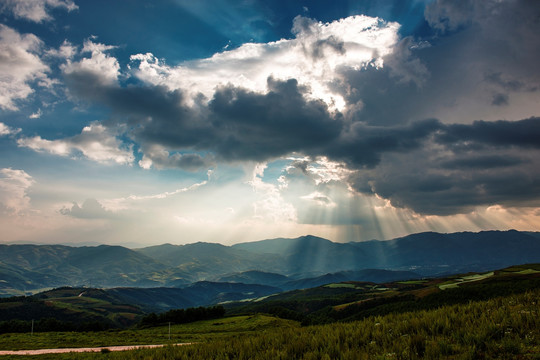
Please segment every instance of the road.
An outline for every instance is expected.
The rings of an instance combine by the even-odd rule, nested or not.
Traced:
[[[78,352],[100,352],[104,349],[111,351],[124,351],[137,349],[144,348],[156,348],[168,346],[164,344],[159,345],[133,345],[119,346],[99,347],[77,348],[67,348],[47,349],[25,350],[0,350],[0,355],[30,355],[53,354],[63,353]],[[171,344],[174,346],[178,346],[189,345],[193,343],[178,343],[176,344]]]

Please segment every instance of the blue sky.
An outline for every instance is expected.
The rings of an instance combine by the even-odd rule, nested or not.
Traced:
[[[5,0],[0,7],[0,219],[4,242],[141,245],[203,241],[227,243],[312,234],[338,241],[386,239],[422,231],[447,232],[492,229],[540,230],[540,73],[536,62],[540,53],[540,4],[528,1],[399,1],[152,1]]]

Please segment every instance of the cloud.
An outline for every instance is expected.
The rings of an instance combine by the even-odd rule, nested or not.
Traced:
[[[91,57],[82,59],[74,62],[68,59],[67,63],[61,67],[66,76],[73,81],[79,81],[83,82],[89,79],[94,81],[91,85],[95,87],[106,86],[117,84],[119,74],[120,66],[116,58],[109,56],[106,52],[115,48],[115,46],[106,45],[99,43],[95,43],[89,39],[84,42],[82,53],[90,53]]]
[[[9,214],[20,214],[30,208],[30,199],[27,195],[27,191],[34,183],[33,178],[23,170],[18,170],[10,168],[0,169],[0,206],[3,212],[7,212]]]
[[[49,49],[46,51],[46,55],[53,58],[68,59],[72,59],[78,52],[78,50],[76,46],[72,45],[69,41],[65,40],[64,41],[61,46],[57,49]]]
[[[425,9],[425,17],[430,26],[443,32],[455,30],[471,22],[474,16],[475,10],[482,5],[477,5],[471,1],[438,0],[427,5]],[[493,2],[489,0],[485,2]]]
[[[20,34],[15,30],[0,23],[0,109],[9,110],[13,111],[18,109],[15,101],[19,99],[24,99],[33,93],[32,84],[37,81],[38,85],[43,86],[49,86],[50,80],[46,74],[50,69],[39,57],[43,43],[39,38],[32,34]]]
[[[262,94],[245,90],[241,88],[226,87],[218,89],[209,105],[210,117],[215,135],[213,146],[219,157],[226,159],[247,159],[261,161],[269,158],[283,156],[295,151],[309,153],[320,146],[337,139],[341,131],[342,123],[339,117],[335,117],[329,112],[326,104],[321,101],[313,100],[306,100],[302,93],[306,90],[299,86],[296,80],[278,81],[271,78],[268,81],[268,93]]]
[[[479,3],[435,1],[426,9],[426,19],[436,31],[428,38],[398,37],[399,25],[364,16],[355,16],[325,24],[299,16],[293,23],[293,38],[264,44],[249,43],[206,59],[192,60],[173,67],[149,53],[132,55],[128,73],[122,73],[117,59],[110,55],[111,46],[87,41],[85,59],[65,65],[63,73],[73,95],[110,107],[112,115],[106,122],[107,128],[122,132],[139,146],[142,156],[138,166],[145,168],[181,168],[196,171],[220,162],[254,161],[260,163],[293,156],[297,159],[277,185],[262,181],[264,170],[257,170],[249,182],[261,197],[255,204],[258,214],[275,214],[276,218],[299,219],[295,209],[282,195],[294,173],[310,178],[316,189],[304,192],[304,199],[328,199],[337,204],[347,197],[337,197],[324,189],[338,183],[362,196],[365,215],[369,200],[376,199],[390,207],[410,209],[419,214],[448,215],[473,211],[476,207],[497,204],[508,206],[531,206],[537,199],[539,174],[533,169],[539,146],[538,118],[523,114],[536,114],[539,109],[535,93],[540,87],[537,66],[540,44],[537,36],[530,36],[538,27],[531,2],[515,1],[515,7],[506,2]]]
[[[61,214],[77,218],[84,219],[105,219],[109,218],[114,217],[114,213],[108,211],[95,199],[88,199],[83,202],[81,206],[74,202],[71,208],[63,208],[59,210]]]
[[[509,100],[508,95],[500,93],[493,95],[492,105],[501,106],[507,105],[509,104]]]
[[[0,123],[0,136],[6,136],[18,134],[22,130],[19,128],[12,128],[1,122]]]
[[[34,113],[33,113],[30,115],[29,116],[30,119],[36,119],[40,118],[42,114],[41,109],[38,109],[38,111]]]
[[[470,212],[480,206],[491,206],[497,204],[510,207],[538,206],[540,202],[540,156],[539,129],[540,119],[533,118],[517,121],[502,121],[492,122],[476,121],[469,125],[461,124],[441,125],[431,136],[426,138],[421,146],[407,152],[385,153],[385,159],[372,169],[357,170],[349,179],[352,187],[361,193],[374,195],[389,200],[394,207],[407,208],[421,214],[447,215]]]
[[[48,11],[51,8],[62,8],[68,11],[72,11],[78,9],[78,6],[71,0],[4,0],[0,10],[10,12],[17,18],[21,18],[39,23],[52,20],[52,18]]]
[[[189,171],[197,171],[203,169],[207,169],[215,164],[212,156],[208,155],[206,158],[198,154],[192,153],[183,154],[179,153],[170,154],[167,150],[157,145],[153,145],[148,149],[143,150],[144,154],[142,159],[138,163],[141,168],[148,169],[152,167],[157,169],[172,168],[180,168]]]
[[[385,126],[372,126],[363,124],[359,122],[353,124],[349,132],[340,138],[340,140],[329,145],[325,152],[331,159],[342,161],[348,164],[351,168],[356,169],[364,167],[376,167],[381,161],[382,155],[387,153],[398,152],[406,153],[422,147],[425,141],[441,128],[442,124],[439,121],[432,119],[418,121],[407,125]]]
[[[471,125],[461,124],[452,124],[445,126],[444,131],[437,136],[437,142],[454,147],[468,147],[474,144],[479,146],[486,145],[497,147],[504,147],[511,146],[521,148],[540,148],[540,117],[534,117],[517,121],[511,121],[501,120],[492,122],[480,121],[474,121]]]
[[[134,63],[134,75],[149,84],[166,86],[170,90],[183,89],[191,100],[202,94],[210,100],[216,88],[227,84],[254,92],[263,93],[267,91],[267,81],[269,77],[282,81],[294,79],[302,86],[306,86],[308,90],[305,95],[312,99],[321,99],[333,108],[342,109],[344,105],[342,97],[332,89],[332,82],[339,78],[336,73],[341,67],[359,69],[369,66],[382,67],[382,57],[390,52],[397,39],[398,24],[385,22],[377,18],[359,15],[350,17],[329,23],[323,23],[300,16],[295,18],[293,26],[294,39],[284,39],[269,43],[247,43],[236,49],[215,54],[210,58],[192,61],[176,67],[167,66],[151,54],[138,54],[131,57]]]
[[[30,138],[24,137],[20,138],[17,142],[20,147],[26,147],[39,152],[47,152],[55,155],[66,156],[72,156],[80,152],[87,158],[91,160],[103,163],[130,164],[135,160],[130,146],[126,148],[106,127],[96,122],[83,128],[82,133],[71,137],[57,140],[48,140],[37,136]]]
[[[297,213],[295,208],[289,203],[284,200],[281,194],[278,186],[263,181],[264,172],[267,166],[266,164],[261,163],[254,166],[251,178],[247,183],[251,186],[257,195],[257,199],[253,203],[253,219],[256,221],[261,221],[273,223],[280,223],[297,222]]]
[[[318,206],[329,207],[331,208],[336,207],[336,203],[332,201],[333,200],[326,195],[322,193],[316,191],[305,196],[302,196],[301,199],[310,201],[318,205]]]

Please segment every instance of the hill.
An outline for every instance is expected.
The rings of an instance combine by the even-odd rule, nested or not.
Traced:
[[[434,309],[442,306],[491,299],[496,297],[527,292],[540,288],[540,264],[526,264],[483,273],[470,273],[438,278],[429,278],[381,283],[349,281],[332,283],[307,289],[289,291],[248,302],[226,304],[229,313],[245,313],[262,312],[289,319],[301,321],[305,324],[328,323],[339,321],[350,321],[362,319],[366,317],[421,310]]]
[[[440,276],[471,271],[487,271],[515,264],[540,262],[540,236],[536,233],[520,232],[512,230],[443,234],[430,232],[411,235],[387,241],[336,243],[314,236],[304,236],[293,239],[280,238],[228,246],[212,243],[199,243],[184,245],[167,244],[133,250],[118,246],[97,246],[73,247],[58,245],[0,245],[0,296],[27,294],[61,286],[112,287],[175,287],[184,288],[199,281],[210,281],[261,284],[285,289],[310,287],[329,281],[367,281],[380,282],[424,276]]]

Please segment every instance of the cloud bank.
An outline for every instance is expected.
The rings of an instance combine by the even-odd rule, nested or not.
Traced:
[[[118,44],[101,44],[95,36],[86,40],[80,52],[65,42],[60,73],[73,99],[110,110],[105,120],[86,125],[78,135],[54,139],[22,135],[17,140],[18,146],[66,157],[82,157],[101,163],[137,166],[144,169],[180,169],[198,173],[223,164],[259,163],[247,183],[259,195],[253,205],[255,215],[287,221],[311,221],[297,210],[302,202],[313,211],[334,211],[333,224],[346,215],[338,210],[350,194],[356,197],[357,213],[349,214],[350,222],[367,221],[371,200],[378,206],[408,210],[417,215],[454,215],[474,212],[480,207],[538,207],[540,202],[540,110],[538,99],[540,80],[537,63],[540,53],[539,3],[527,1],[489,1],[477,2],[437,0],[427,4],[424,16],[430,33],[424,37],[401,36],[399,24],[374,17],[358,15],[324,23],[300,15],[293,20],[291,38],[265,43],[248,43],[206,58],[173,65],[151,53],[132,54],[128,59],[117,58]],[[4,27],[0,28],[0,43],[16,64],[24,64],[16,77],[7,77],[0,104],[3,109],[16,110],[15,100],[30,96],[34,82],[46,83],[49,68],[40,57],[40,39]],[[266,165],[279,159],[288,159],[278,180],[271,184],[263,181]],[[88,202],[65,210],[65,215],[80,216],[101,211],[96,203]],[[309,183],[309,190],[292,199],[292,187]],[[54,3],[71,11],[74,4],[67,1]],[[0,133],[14,135],[14,129],[0,126]]]

